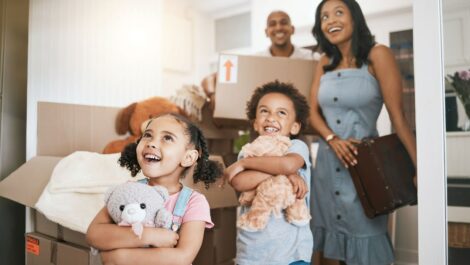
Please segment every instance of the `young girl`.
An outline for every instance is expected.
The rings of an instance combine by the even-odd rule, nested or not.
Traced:
[[[193,178],[195,182],[202,181],[207,185],[215,181],[216,177],[221,176],[221,168],[218,163],[208,160],[208,151],[205,139],[200,129],[185,118],[175,114],[165,114],[150,121],[143,135],[136,144],[129,144],[121,154],[120,165],[128,168],[134,177],[141,169],[149,185],[162,185],[168,190],[170,197],[165,206],[168,210],[173,211],[180,192],[183,186],[179,181],[195,166]],[[100,250],[104,265],[119,264],[150,264],[154,265],[167,264],[177,264],[188,265],[194,260],[201,246],[205,228],[210,228],[214,226],[211,220],[209,204],[203,195],[193,190],[187,204],[178,233],[162,228],[144,228],[141,240],[133,233],[130,227],[125,227],[114,224],[105,207],[99,212],[90,225],[87,232],[87,239],[90,245]]]
[[[320,142],[316,166],[313,175],[313,231],[316,251],[322,251],[325,257],[338,260],[349,265],[383,265],[392,263],[394,259],[392,246],[387,231],[388,216],[380,216],[370,220],[365,216],[349,173],[347,167],[357,164],[355,144],[362,138],[378,136],[376,125],[377,120],[384,102],[395,130],[416,165],[416,145],[414,137],[403,115],[402,102],[402,89],[399,69],[389,48],[375,43],[358,3],[354,0],[324,0],[319,5],[316,11],[313,33],[325,55],[321,59],[315,71],[311,92],[311,123],[324,140]]]

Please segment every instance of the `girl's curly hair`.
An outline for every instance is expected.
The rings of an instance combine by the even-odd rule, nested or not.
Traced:
[[[193,123],[188,119],[178,114],[170,113],[159,116],[170,116],[183,125],[185,131],[189,138],[189,142],[194,145],[195,149],[199,152],[199,156],[196,162],[197,164],[193,176],[194,184],[202,180],[205,184],[206,188],[208,188],[210,183],[215,182],[217,178],[221,176],[223,171],[222,166],[218,161],[209,160],[209,153],[206,140],[201,130]],[[136,149],[141,138],[139,138],[136,143],[132,143],[126,146],[124,150],[122,151],[121,156],[118,161],[121,166],[126,168],[131,171],[131,175],[135,176],[141,169],[138,163]],[[189,168],[184,171],[183,176],[184,176]],[[152,119],[147,126],[154,120]]]

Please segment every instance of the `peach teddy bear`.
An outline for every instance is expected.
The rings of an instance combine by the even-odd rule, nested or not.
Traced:
[[[288,222],[298,226],[307,225],[311,218],[305,199],[297,199],[292,185],[286,175],[277,175],[269,178],[259,184],[255,190],[244,192],[240,195],[239,202],[243,205],[251,205],[250,209],[239,217],[237,224],[238,227],[247,231],[258,231],[264,229],[272,212],[277,218],[281,217],[282,210],[285,210],[285,217]],[[242,147],[243,157],[268,156],[281,156],[285,155],[291,145],[290,138],[283,136],[260,136],[252,142]]]

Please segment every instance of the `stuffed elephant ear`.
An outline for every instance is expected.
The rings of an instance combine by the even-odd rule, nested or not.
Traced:
[[[113,186],[108,189],[105,193],[104,196],[104,200],[105,204],[108,204],[110,198],[112,194],[117,188],[119,186],[115,185],[117,186]]]
[[[162,209],[159,209],[155,218],[155,226],[161,228],[171,229],[173,218],[173,216],[171,212],[164,208],[160,208]]]
[[[156,185],[152,187],[156,190],[154,191],[156,191],[160,194],[164,201],[167,201],[169,197],[169,195],[168,191],[165,187],[158,185]]]

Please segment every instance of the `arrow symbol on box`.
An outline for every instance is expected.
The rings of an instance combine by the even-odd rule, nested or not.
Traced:
[[[228,59],[224,65],[225,69],[226,67],[226,76],[225,81],[230,81],[231,77],[231,68],[233,65],[231,61],[229,60]]]

